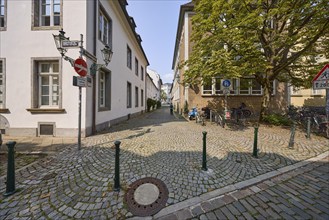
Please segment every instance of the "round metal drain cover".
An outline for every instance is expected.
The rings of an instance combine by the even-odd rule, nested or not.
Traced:
[[[165,184],[161,180],[154,178],[150,177],[146,177],[136,181],[129,186],[129,189],[125,196],[125,198],[129,211],[134,215],[143,217],[145,216],[149,216],[153,215],[158,212],[165,207],[168,197],[168,190]]]

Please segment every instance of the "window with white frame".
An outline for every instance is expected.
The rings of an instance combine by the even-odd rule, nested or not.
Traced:
[[[7,0],[0,0],[0,31],[1,29],[1,28],[5,28],[6,26],[6,10],[7,10],[6,6]]]
[[[33,0],[34,8],[34,13],[33,26],[36,27],[45,27],[58,26],[62,26],[62,0]]]
[[[135,107],[138,107],[139,105],[139,94],[138,87],[135,87]]]
[[[127,82],[127,108],[131,108],[132,106],[132,87],[130,82]]]
[[[59,83],[59,62],[39,62],[38,64],[39,80],[39,106],[40,108],[45,107],[58,107],[59,105],[59,100],[60,96],[59,91],[60,84]]]
[[[301,95],[301,93],[300,88],[294,86],[290,86],[291,95]]]
[[[99,110],[110,110],[111,106],[111,77],[110,73],[105,71],[101,69],[99,72]]]
[[[242,78],[238,79],[229,79],[231,83],[230,87],[227,88],[229,90],[229,94],[234,95],[262,95],[263,90],[260,84],[253,78]],[[226,88],[223,86],[223,83],[224,79],[220,78],[212,78],[214,79],[210,82],[206,83],[202,86],[202,94],[205,95],[223,95]],[[273,80],[272,87],[273,88],[275,88],[275,83]],[[272,96],[273,94],[274,96],[275,92],[273,89]]]
[[[144,69],[142,65],[141,68],[141,80],[144,81]]]
[[[312,88],[311,91],[311,95],[321,95],[321,90],[315,89]]]
[[[132,52],[129,46],[127,44],[127,67],[131,69],[132,69]]]
[[[135,56],[135,73],[137,77],[139,74],[139,63],[137,58]]]
[[[202,85],[203,90],[202,88],[203,94],[210,94],[214,93],[212,92],[212,88],[213,84],[212,86],[212,81],[206,81],[204,82],[203,83],[203,87]]]
[[[103,9],[100,9],[99,12],[99,34],[98,38],[105,44],[110,46],[110,49],[112,46],[112,21],[106,13],[105,13]]]
[[[5,63],[4,59],[0,59],[0,109],[6,108],[5,107]]]

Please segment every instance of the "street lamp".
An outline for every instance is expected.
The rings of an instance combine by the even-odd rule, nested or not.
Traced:
[[[113,52],[109,46],[107,44],[104,48],[104,49],[101,50],[103,58],[104,61],[106,66],[107,66],[109,62],[110,62],[112,58]]]
[[[80,34],[80,40],[70,40],[69,37],[65,37],[65,33],[62,28],[57,36],[53,34],[53,35],[57,50],[58,50],[61,55],[64,59],[64,60],[69,61],[72,67],[75,67],[75,60],[65,55],[68,49],[75,48],[80,48],[80,57],[79,55],[80,60],[82,59],[82,55],[84,55],[88,57],[89,52],[83,48],[83,36],[84,35]],[[107,44],[104,49],[101,50],[103,58],[105,65],[103,64],[99,64],[93,63],[90,69],[90,73],[92,74],[94,80],[93,81],[93,96],[94,98],[96,94],[96,90],[95,79],[96,71],[103,67],[103,66],[107,66],[108,64],[111,60],[113,53],[111,49]],[[78,150],[82,149],[81,148],[81,87],[83,87],[79,85],[79,111],[78,128],[79,132],[78,133]],[[96,109],[95,99],[93,99],[93,108],[94,110],[93,115],[93,119],[95,116],[95,107]],[[85,75],[80,74],[82,79]],[[94,129],[94,122],[93,120],[93,131]],[[87,65],[84,60],[82,60],[85,64],[86,65]],[[94,61],[97,61],[97,58],[95,58]],[[77,68],[78,67],[80,66],[76,64]]]

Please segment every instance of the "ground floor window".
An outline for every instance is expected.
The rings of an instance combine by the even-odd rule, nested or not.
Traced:
[[[103,70],[100,70],[99,73],[99,87],[98,85],[99,91],[98,90],[99,96],[99,109],[102,110],[110,110],[111,106],[111,77],[110,72],[107,72]]]
[[[127,108],[131,108],[132,106],[132,87],[130,82],[127,82]]]
[[[60,94],[59,91],[60,87],[59,72],[59,62],[57,61],[43,61],[37,63],[38,69],[38,92],[39,90],[38,103],[40,108],[45,107],[58,107],[59,105]]]
[[[225,79],[217,77],[207,82],[203,82],[202,89],[202,94],[205,95],[222,95],[226,94],[235,95],[261,95],[263,94],[263,90],[260,84],[253,78],[251,78],[229,79],[231,85],[227,86],[223,86],[223,82]],[[272,88],[275,88],[275,81],[273,81],[272,86]],[[273,89],[272,95],[274,95],[274,91]]]
[[[139,94],[138,87],[135,87],[135,107],[138,107],[139,105]]]
[[[0,109],[6,108],[5,107],[5,90],[6,92],[5,85],[6,85],[5,80],[5,61],[4,59],[0,59]]]
[[[144,92],[145,91],[141,90],[141,106],[144,106]]]

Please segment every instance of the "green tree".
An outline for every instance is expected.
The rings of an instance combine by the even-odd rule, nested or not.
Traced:
[[[161,90],[161,100],[165,102],[167,101],[167,95],[164,90]]]
[[[298,1],[282,0],[194,0],[195,6],[195,14],[192,19],[193,25],[192,37],[193,49],[188,61],[183,64],[189,66],[185,74],[185,82],[191,85],[210,81],[211,77],[236,78],[254,76],[257,81],[263,88],[263,92],[260,121],[266,113],[272,93],[271,81],[276,80],[283,82],[289,82],[293,85],[298,86],[311,87],[311,80],[324,64],[318,61],[328,57],[329,46],[328,42],[329,34],[329,5],[327,0],[302,0]]]

